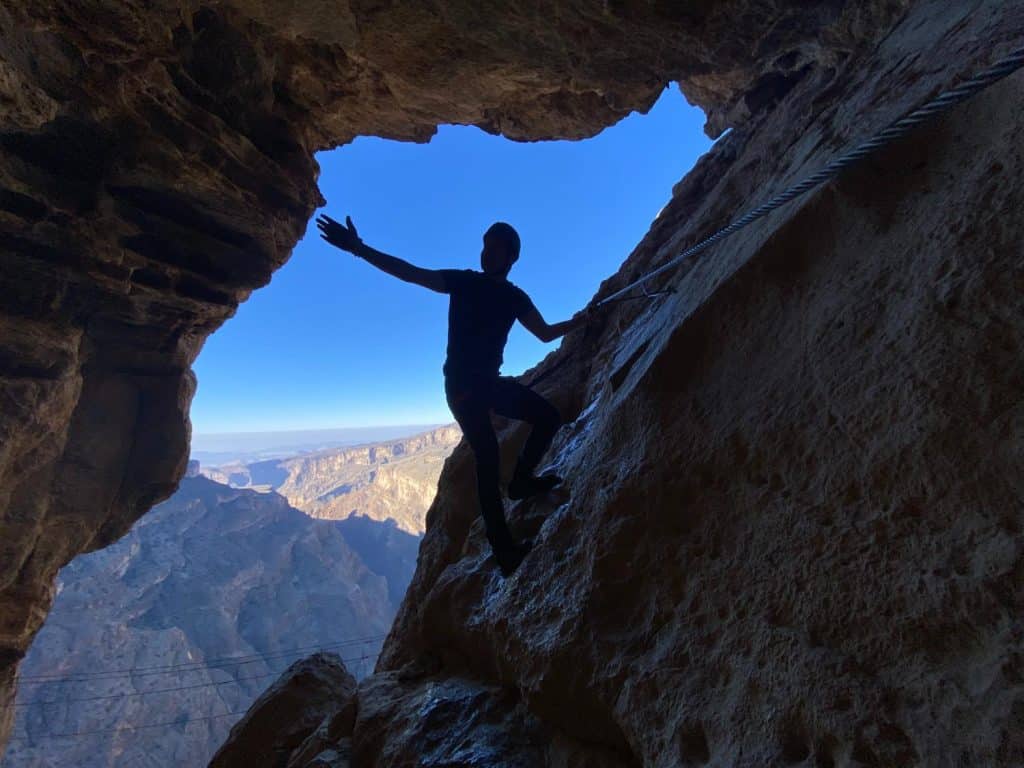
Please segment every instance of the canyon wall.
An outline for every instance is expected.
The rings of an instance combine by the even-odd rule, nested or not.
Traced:
[[[568,477],[568,498],[517,506],[513,526],[537,536],[537,547],[512,579],[502,582],[487,554],[475,506],[471,458],[464,446],[448,461],[427,525],[416,575],[376,672],[355,693],[356,716],[336,736],[357,765],[1014,765],[1024,760],[1022,489],[1022,174],[1019,73],[796,203],[652,283],[676,289],[667,299],[619,305],[599,327],[572,335],[540,368],[552,371],[540,387],[569,419],[548,458]],[[1002,2],[726,2],[715,3],[347,4],[324,14],[271,2],[192,5],[13,2],[1,9],[0,96],[7,107],[0,133],[0,216],[3,220],[0,453],[2,655],[5,707],[18,659],[46,613],[57,568],[75,554],[113,541],[184,473],[192,362],[204,339],[284,261],[319,198],[312,152],[365,133],[425,141],[439,121],[472,124],[516,139],[581,138],[652,102],[669,79],[708,111],[710,134],[733,128],[681,183],[643,241],[598,294],[607,295],[941,89],[1020,44],[1022,5]],[[508,464],[525,434],[502,423],[503,451]]]
[[[415,535],[423,534],[426,513],[436,494],[437,483],[444,461],[461,439],[461,432],[457,425],[451,424],[400,439],[305,453],[287,458],[203,468],[202,473],[217,481],[237,487],[269,488],[284,496],[290,504],[316,518],[343,520],[354,515],[361,515],[379,521],[394,520],[402,530]]]

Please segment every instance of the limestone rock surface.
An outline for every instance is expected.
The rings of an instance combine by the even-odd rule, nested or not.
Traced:
[[[535,538],[535,548],[511,580],[502,581],[488,558],[473,504],[473,463],[463,448],[450,458],[429,516],[418,568],[378,666],[378,675],[435,660],[429,679],[464,677],[517,690],[529,712],[577,743],[604,746],[636,766],[1011,766],[1024,762],[1024,628],[1019,619],[1024,602],[1024,220],[1022,125],[1024,75],[1017,74],[846,174],[839,180],[650,284],[677,291],[659,302],[624,304],[608,317],[603,334],[566,341],[541,387],[574,422],[560,433],[548,459],[568,480],[569,497],[513,509],[513,526]],[[827,87],[810,76],[759,123],[722,139],[681,184],[643,242],[598,295],[608,294],[742,210],[757,204],[965,73],[976,71],[1011,49],[1020,9],[984,2],[954,15],[944,3],[921,3],[876,49]],[[507,474],[524,432],[514,423],[503,432]]]

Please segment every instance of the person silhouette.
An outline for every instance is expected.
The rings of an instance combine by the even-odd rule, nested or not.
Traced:
[[[475,456],[479,504],[489,542],[503,576],[511,576],[533,545],[531,539],[515,540],[506,523],[500,487],[500,465],[498,444],[489,411],[533,425],[507,489],[511,500],[531,497],[554,488],[562,479],[553,473],[535,476],[533,472],[563,421],[557,408],[529,387],[499,373],[508,334],[516,319],[541,341],[549,342],[588,322],[594,312],[591,307],[558,324],[547,324],[527,294],[508,280],[509,271],[520,256],[520,238],[512,225],[497,221],[484,234],[480,260],[481,270],[425,269],[367,246],[360,238],[349,216],[344,225],[321,213],[316,222],[323,239],[395,277],[449,296],[447,353],[443,369],[446,400]]]

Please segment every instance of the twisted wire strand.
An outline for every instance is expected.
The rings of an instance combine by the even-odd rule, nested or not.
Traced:
[[[1021,46],[999,61],[958,86],[946,91],[889,125],[874,136],[835,158],[822,168],[684,251],[661,266],[643,275],[624,287],[597,302],[597,306],[618,300],[626,293],[748,225],[836,176],[844,170],[881,148],[910,133],[914,128],[969,98],[1024,66],[1024,46]]]

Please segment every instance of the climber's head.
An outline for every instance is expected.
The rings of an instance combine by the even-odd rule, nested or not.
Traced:
[[[486,274],[505,277],[519,256],[520,246],[520,239],[515,229],[507,223],[497,222],[490,227],[483,235],[483,249],[481,253],[481,268]]]

